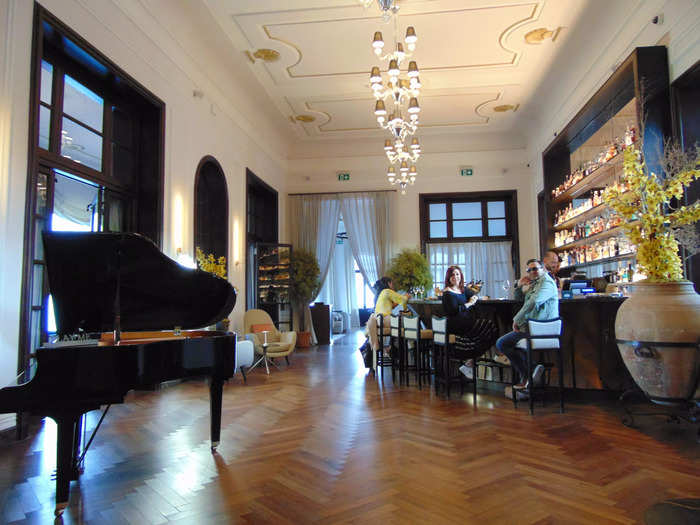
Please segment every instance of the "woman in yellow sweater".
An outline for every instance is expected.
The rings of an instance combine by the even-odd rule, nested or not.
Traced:
[[[410,297],[410,294],[401,294],[393,290],[393,281],[387,278],[387,283],[388,287],[382,290],[377,297],[374,313],[377,314],[381,314],[386,316],[390,315],[393,309],[400,304],[405,309],[407,303]]]

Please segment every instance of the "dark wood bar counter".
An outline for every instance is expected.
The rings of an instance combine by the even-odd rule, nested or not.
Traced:
[[[615,342],[614,327],[616,313],[624,298],[601,295],[595,295],[576,299],[560,299],[560,316],[563,321],[563,333],[564,383],[567,388],[613,391],[620,392],[633,387],[634,383],[622,360]],[[476,317],[489,319],[497,323],[501,336],[512,329],[512,319],[522,305],[522,302],[511,300],[489,300],[478,300],[474,308]],[[410,303],[429,328],[432,315],[443,316],[443,311],[440,300],[411,300]],[[552,381],[558,381],[554,375]]]

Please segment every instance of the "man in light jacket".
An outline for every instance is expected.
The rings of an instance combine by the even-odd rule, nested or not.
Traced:
[[[527,274],[516,283],[515,290],[515,300],[524,300],[524,304],[513,319],[513,330],[499,338],[496,343],[497,350],[508,357],[515,373],[519,373],[519,382],[513,387],[522,389],[528,386],[527,369],[527,358],[525,350],[516,348],[517,342],[526,337],[528,319],[547,320],[559,317],[559,309],[558,292],[556,284],[546,271],[541,261],[537,259],[529,259],[527,263]],[[533,382],[537,383],[541,378],[545,368],[539,363],[533,371]]]

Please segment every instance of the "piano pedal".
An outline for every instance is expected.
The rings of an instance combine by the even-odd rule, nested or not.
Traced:
[[[57,503],[55,508],[54,515],[57,517],[61,516],[68,505],[68,502],[64,502],[60,503]]]

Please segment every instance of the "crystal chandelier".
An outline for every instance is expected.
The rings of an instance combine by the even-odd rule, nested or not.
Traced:
[[[420,155],[420,146],[418,140],[414,135],[417,131],[420,108],[418,101],[421,86],[417,61],[409,60],[407,69],[402,72],[400,68],[406,59],[410,59],[416,47],[417,37],[414,27],[408,26],[403,42],[399,41],[398,18],[397,14],[399,7],[394,0],[377,0],[386,23],[393,17],[393,41],[386,51],[381,31],[375,32],[372,43],[373,51],[380,61],[389,61],[385,81],[379,66],[371,67],[370,84],[375,100],[374,112],[378,125],[389,132],[392,138],[385,141],[384,149],[390,164],[387,173],[389,182],[393,185],[399,185],[403,195],[408,184],[414,184],[417,174],[415,164]],[[373,0],[359,0],[367,8]]]

